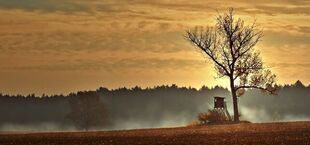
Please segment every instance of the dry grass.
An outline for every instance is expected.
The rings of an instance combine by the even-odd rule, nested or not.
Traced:
[[[185,145],[197,145],[201,144],[219,145],[223,144],[240,145],[264,144],[277,145],[289,145],[310,144],[310,122],[294,122],[290,123],[277,123],[255,124],[248,123],[244,124],[218,125],[188,127],[157,129],[144,129],[138,130],[118,131],[96,132],[75,132],[53,133],[41,133],[19,134],[12,134],[4,133],[0,134],[0,145],[147,145],[172,145],[176,144]]]

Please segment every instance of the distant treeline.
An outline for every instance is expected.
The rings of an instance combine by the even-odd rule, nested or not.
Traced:
[[[184,125],[194,120],[199,112],[204,112],[213,107],[213,96],[227,96],[228,108],[231,108],[230,103],[230,93],[227,89],[220,87],[209,88],[204,86],[200,89],[181,87],[174,85],[165,86],[141,89],[140,87],[128,88],[122,88],[111,90],[102,87],[94,91],[83,91],[66,95],[54,95],[50,96],[44,95],[40,96],[30,95],[25,96],[21,95],[6,95],[0,94],[0,130],[67,130],[74,129],[74,124],[66,117],[70,110],[69,100],[75,97],[88,95],[90,96],[95,94],[100,96],[101,101],[105,104],[107,111],[107,123],[100,129],[116,129],[162,127]],[[280,86],[277,96],[271,96],[255,90],[249,90],[239,99],[240,103],[241,113],[244,119],[251,121],[260,121],[287,120],[303,118],[305,119],[310,118],[310,86],[305,87],[299,80],[295,84],[291,85]]]

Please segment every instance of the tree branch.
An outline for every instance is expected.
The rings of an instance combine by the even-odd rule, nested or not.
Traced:
[[[240,89],[252,89],[250,88],[255,89],[257,89],[269,92],[269,93],[274,94],[276,90],[276,89],[269,90],[268,88],[260,87],[261,86],[247,85],[243,85],[245,86],[240,86],[236,88],[236,91]]]
[[[196,46],[201,49],[204,53],[208,55],[214,63],[220,67],[225,71],[226,75],[229,75],[230,73],[224,65],[218,61],[214,52],[215,50],[211,51],[213,50],[210,48],[212,45],[213,44],[215,44],[214,40],[212,42],[212,38],[209,37],[212,37],[207,34],[207,32],[204,36],[201,32],[200,36],[198,36],[196,31],[192,32],[191,31],[187,31],[187,36],[186,38],[190,41]],[[216,47],[215,45],[213,46]]]

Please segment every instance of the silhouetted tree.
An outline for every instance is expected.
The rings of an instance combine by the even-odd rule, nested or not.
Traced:
[[[69,101],[71,109],[71,111],[68,115],[68,118],[72,120],[77,127],[81,129],[85,129],[87,131],[92,127],[98,127],[103,126],[106,120],[106,110],[105,106],[101,100],[100,99],[99,95],[95,92],[80,92],[75,96],[71,97]]]
[[[299,80],[298,79],[295,83],[295,84],[292,85],[296,87],[299,88],[305,88],[305,85]]]
[[[258,29],[256,23],[249,25],[245,25],[243,20],[239,18],[235,19],[233,9],[231,8],[228,13],[218,16],[216,20],[217,22],[214,27],[196,27],[195,29],[187,31],[186,36],[187,40],[200,49],[214,63],[216,71],[219,77],[228,77],[230,81],[230,87],[233,101],[234,117],[234,121],[238,122],[239,120],[238,102],[237,97],[243,94],[245,89],[252,88],[260,89],[267,92],[274,93],[275,89],[274,87],[275,83],[275,75],[271,73],[271,71],[263,67],[263,63],[260,56],[259,52],[254,49],[256,44],[259,42],[263,35],[262,30]]]

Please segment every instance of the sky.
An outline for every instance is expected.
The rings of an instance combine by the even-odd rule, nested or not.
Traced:
[[[65,94],[81,90],[93,90],[101,86],[111,88],[140,86],[145,87],[151,87],[155,85],[170,84],[176,84],[180,86],[191,86],[199,88],[203,85],[212,86],[219,85],[228,86],[228,81],[224,79],[218,79],[211,63],[194,47],[184,39],[185,31],[196,26],[214,25],[216,16],[220,13],[226,12],[230,6],[235,9],[237,17],[241,17],[248,25],[255,20],[264,29],[264,36],[257,46],[261,53],[264,62],[277,76],[277,83],[282,84],[294,83],[298,79],[308,86],[310,82],[310,61],[309,57],[310,49],[310,1],[306,0],[231,0],[227,1],[207,0],[80,0],[0,0],[0,92],[6,94],[27,94],[31,93],[42,94]]]

